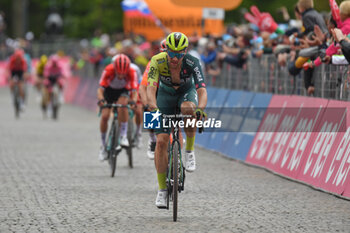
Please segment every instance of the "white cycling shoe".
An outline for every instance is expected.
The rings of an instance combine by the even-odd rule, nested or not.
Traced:
[[[107,152],[104,147],[105,146],[101,146],[100,149],[99,156],[99,160],[102,161],[106,160],[107,158]]]
[[[120,139],[120,145],[124,147],[129,147],[129,142],[127,137],[125,136],[121,136]]]
[[[167,206],[167,201],[168,195],[167,190],[158,190],[156,201],[155,203],[158,208],[166,208]]]
[[[191,172],[195,171],[196,167],[195,155],[194,151],[186,151],[185,154],[185,168],[187,172]]]
[[[134,142],[134,146],[139,149],[141,148],[142,144],[142,135],[137,133],[136,133],[135,137],[133,138],[135,138]]]
[[[154,160],[154,156],[156,144],[156,142],[149,141],[149,143],[147,151],[147,155],[150,160]]]

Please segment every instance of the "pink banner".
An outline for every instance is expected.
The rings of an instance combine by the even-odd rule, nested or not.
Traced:
[[[346,113],[350,110],[350,104],[345,102],[337,101],[330,101],[327,109],[322,121],[322,126],[312,147],[308,155],[304,165],[299,175],[300,179],[315,186],[328,191],[342,195],[344,193],[346,186],[349,186],[350,180],[348,177],[348,173],[350,169],[350,149],[349,145],[350,141],[350,115]]]
[[[288,111],[285,111],[281,122],[279,132],[276,132],[272,147],[269,149],[272,159],[268,161],[266,167],[276,172],[292,178],[297,178],[299,170],[305,159],[305,153],[317,134],[317,129],[320,121],[324,113],[328,103],[328,100],[315,98],[310,98],[298,96],[292,96],[288,104]]]
[[[7,84],[7,79],[9,74],[7,68],[7,62],[5,61],[1,61],[0,64],[0,87],[8,85]]]
[[[250,149],[245,162],[257,165],[264,166],[269,146],[276,131],[283,113],[287,107],[289,101],[291,97],[287,96],[274,95],[271,99],[270,103],[261,122],[257,133],[250,148]]]
[[[80,78],[78,77],[71,77],[70,80],[69,78],[65,84],[64,93],[65,102],[68,103],[72,103],[74,99],[76,94],[77,94],[77,90],[80,84]]]
[[[309,143],[313,141],[315,135],[314,131],[317,130],[318,123],[321,118],[327,104],[328,100],[313,98],[309,98],[297,96],[280,96],[276,100],[274,95],[268,110],[260,129],[264,132],[259,132],[255,138],[248,156],[247,161],[251,163],[260,165],[276,172],[293,178],[297,178],[298,171],[305,158],[303,155],[308,148]],[[279,107],[273,110],[277,114],[273,121],[274,129],[272,132],[265,132],[267,121],[272,109],[269,109],[274,105]],[[262,139],[262,143],[258,142]],[[282,105],[280,101],[284,102]]]

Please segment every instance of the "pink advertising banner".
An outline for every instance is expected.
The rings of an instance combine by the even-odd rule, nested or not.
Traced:
[[[249,153],[246,158],[246,162],[252,164],[258,165],[264,167],[267,154],[268,154],[268,149],[272,141],[272,139],[275,133],[283,115],[288,105],[288,103],[291,97],[289,96],[274,95],[271,99],[270,103],[264,115],[263,119],[260,124],[258,131],[250,147]]]
[[[350,116],[348,113],[350,109],[350,103],[338,101],[331,101],[322,120],[322,126],[315,142],[307,157],[308,157],[304,166],[299,175],[300,179],[301,179],[320,188],[337,194],[344,195],[344,192],[350,184],[349,174],[350,166]]]

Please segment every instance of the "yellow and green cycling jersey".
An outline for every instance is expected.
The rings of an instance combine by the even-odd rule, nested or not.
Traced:
[[[183,59],[180,74],[180,84],[173,83],[170,71],[168,66],[167,53],[163,52],[152,57],[150,64],[150,68],[148,72],[148,85],[156,87],[159,85],[157,95],[157,106],[162,114],[169,115],[175,114],[175,109],[180,108],[183,102],[192,102],[196,107],[198,104],[198,95],[196,89],[201,88],[205,88],[204,78],[200,64],[198,59],[188,54],[185,55]],[[155,134],[164,133],[170,134],[172,127],[165,128],[161,125],[160,128],[155,130]],[[174,86],[180,87],[175,90]]]
[[[181,67],[180,76],[180,84],[176,84],[172,82],[171,74],[169,68],[167,56],[167,52],[162,52],[152,57],[150,64],[150,68],[148,74],[148,85],[157,87],[159,82],[159,86],[164,86],[170,88],[174,86],[179,86],[176,92],[181,92],[189,89],[194,85],[196,89],[204,87],[205,88],[204,76],[200,64],[199,60],[190,54],[186,54],[183,59]]]

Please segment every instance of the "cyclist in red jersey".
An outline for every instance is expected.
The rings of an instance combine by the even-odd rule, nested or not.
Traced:
[[[119,54],[116,58],[113,63],[105,67],[99,82],[100,86],[97,91],[98,104],[101,108],[105,103],[111,104],[116,102],[119,104],[126,105],[129,103],[134,109],[137,99],[137,71],[130,66],[130,60],[125,54]],[[103,108],[101,113],[100,128],[102,145],[100,149],[99,158],[102,161],[108,157],[105,149],[105,142],[108,125],[108,121],[111,110],[110,108]],[[129,117],[127,108],[118,108],[118,119],[120,127],[120,146],[129,146],[129,142],[127,138],[128,118]],[[131,101],[129,101],[129,93],[131,90],[131,95],[130,97]]]
[[[13,90],[14,85],[18,85],[19,90],[19,94],[21,98],[20,103],[20,107],[23,111],[24,105],[24,99],[25,95],[24,90],[24,80],[23,75],[27,70],[27,64],[24,55],[24,51],[21,49],[16,49],[12,56],[9,59],[9,65],[8,63],[9,70],[11,74],[9,81],[9,85],[12,92]]]

